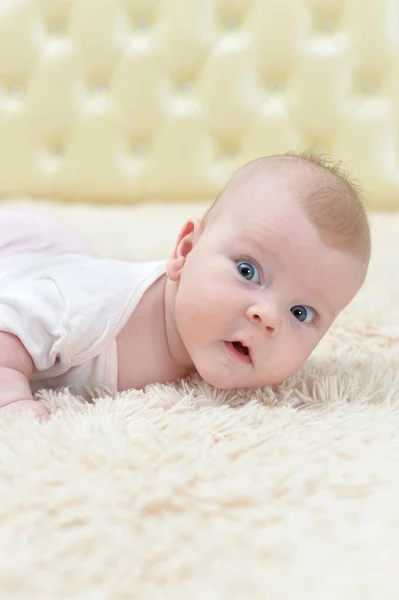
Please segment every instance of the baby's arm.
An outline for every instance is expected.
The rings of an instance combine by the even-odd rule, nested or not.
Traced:
[[[43,419],[49,419],[49,412],[42,404],[34,400],[30,388],[29,381],[33,372],[33,363],[31,358],[19,338],[9,333],[0,331],[0,415],[2,411],[15,412],[19,412],[30,410]]]

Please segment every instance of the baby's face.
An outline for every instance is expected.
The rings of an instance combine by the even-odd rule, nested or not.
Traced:
[[[280,182],[269,181],[268,185],[274,185],[277,201],[265,210],[261,191],[251,182],[238,190],[230,201],[228,210],[222,210],[220,216],[202,231],[200,221],[192,221],[198,237],[188,254],[183,248],[190,245],[190,233],[180,242],[185,261],[179,276],[175,305],[175,323],[181,339],[196,369],[205,380],[222,389],[263,386],[281,382],[300,368],[330,327],[336,317],[354,296],[363,282],[367,266],[355,256],[326,247],[295,197],[295,189],[280,178]]]

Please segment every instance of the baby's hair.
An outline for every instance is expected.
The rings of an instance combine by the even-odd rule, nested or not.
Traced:
[[[206,226],[216,204],[225,193],[242,185],[250,178],[271,168],[286,167],[288,162],[292,161],[292,166],[306,168],[309,174],[315,175],[309,191],[305,189],[300,192],[302,205],[308,218],[318,230],[321,238],[325,245],[342,251],[349,252],[369,262],[371,249],[370,230],[366,212],[364,207],[360,185],[350,177],[343,167],[341,162],[325,157],[317,156],[307,152],[289,152],[285,154],[257,158],[246,164],[235,172],[221,193],[203,217],[203,222]],[[320,181],[320,174],[324,180]]]

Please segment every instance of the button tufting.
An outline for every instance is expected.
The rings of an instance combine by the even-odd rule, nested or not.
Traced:
[[[49,24],[48,30],[49,34],[56,37],[62,37],[66,35],[67,33],[67,27],[65,23],[58,21]]]
[[[135,28],[139,31],[144,32],[148,31],[151,27],[151,23],[149,19],[141,18],[136,21],[136,25]]]
[[[56,143],[53,143],[48,146],[48,150],[51,155],[55,158],[61,158],[63,155],[65,151],[64,145],[60,142]]]
[[[94,84],[92,87],[92,93],[94,97],[101,98],[107,96],[108,90],[107,86],[104,84],[97,83],[99,84]]]
[[[185,81],[183,81],[179,83],[178,88],[181,93],[185,94],[192,93],[194,90],[194,82],[189,80]]]
[[[356,87],[357,90],[362,94],[369,95],[373,95],[377,93],[379,89],[379,84],[377,80],[372,78],[368,78],[361,80]]]
[[[136,158],[142,158],[145,156],[147,149],[146,145],[142,143],[136,143],[131,146],[131,155]]]
[[[320,32],[323,33],[330,34],[334,32],[337,28],[337,24],[336,19],[335,19],[331,16],[329,17],[322,18],[316,21],[316,25],[315,29]]]
[[[285,82],[282,80],[274,79],[276,80],[271,80],[266,83],[266,91],[273,94],[282,93],[284,90],[285,86]]]
[[[25,87],[21,84],[20,84],[15,83],[8,86],[8,93],[11,99],[20,100],[24,94],[25,90]]]
[[[51,173],[51,189],[55,195],[88,196],[99,201],[135,202],[143,198],[176,200],[215,197],[222,182],[215,180],[215,164],[226,172],[248,157],[298,148],[308,148],[342,158],[366,191],[379,190],[368,196],[380,207],[399,202],[399,38],[393,22],[397,17],[397,0],[204,0],[22,0],[5,2],[13,9],[0,10],[0,150],[3,190],[11,188],[17,172],[19,189],[28,193],[37,190],[35,164],[43,165],[42,189],[46,189],[45,177]],[[46,141],[37,149],[37,139]]]
[[[237,156],[238,152],[238,148],[236,145],[228,144],[225,144],[221,145],[219,154],[221,159],[231,159]]]
[[[240,22],[237,18],[233,17],[225,17],[223,20],[223,28],[227,31],[234,31],[238,29],[240,24]]]

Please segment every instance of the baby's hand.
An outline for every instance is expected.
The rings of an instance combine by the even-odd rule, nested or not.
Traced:
[[[46,421],[50,419],[50,414],[47,408],[43,404],[38,401],[32,400],[20,400],[11,403],[1,408],[0,409],[0,418],[2,413],[6,412],[11,413],[19,413],[29,411],[33,411],[40,421]]]
[[[31,411],[42,421],[48,420],[51,415],[44,405],[33,399],[29,382],[33,372],[33,361],[20,340],[15,336],[6,332],[0,331],[0,416],[5,411],[13,413],[20,413],[26,411]]]

